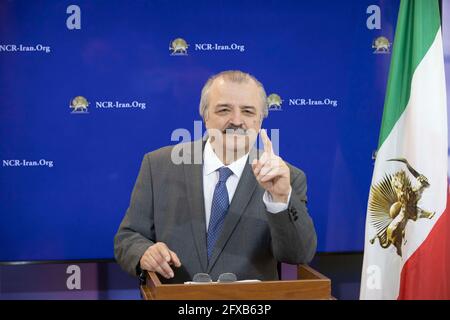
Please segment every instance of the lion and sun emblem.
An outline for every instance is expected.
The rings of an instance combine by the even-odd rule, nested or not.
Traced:
[[[405,234],[405,228],[409,220],[415,221],[421,218],[432,219],[435,213],[419,207],[418,203],[422,196],[423,191],[430,186],[427,178],[423,175],[419,173],[403,158],[389,159],[388,161],[396,161],[404,163],[409,172],[415,177],[418,183],[415,187],[412,183],[405,170],[400,170],[393,174],[386,174],[381,181],[375,184],[371,187],[368,210],[370,214],[369,218],[371,224],[376,230],[376,235],[369,241],[373,245],[378,238],[381,248],[387,248],[393,245],[396,249],[397,254],[402,257],[402,244],[406,243]]]

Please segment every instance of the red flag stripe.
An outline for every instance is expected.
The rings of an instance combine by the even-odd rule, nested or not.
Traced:
[[[447,191],[447,203],[446,208],[425,240],[404,265],[401,274],[400,285],[399,300],[412,299],[450,299],[450,243],[449,239],[450,231],[450,186]]]

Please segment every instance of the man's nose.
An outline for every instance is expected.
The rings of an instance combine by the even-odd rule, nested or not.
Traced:
[[[234,110],[231,115],[231,119],[230,120],[233,125],[238,126],[242,125],[243,123],[243,119],[240,110]]]

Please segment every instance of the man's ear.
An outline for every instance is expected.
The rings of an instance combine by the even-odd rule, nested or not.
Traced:
[[[209,138],[212,136],[209,133],[209,129],[207,123],[207,119],[205,118],[203,118],[203,124],[205,128],[204,137],[204,138],[207,137],[205,138]]]

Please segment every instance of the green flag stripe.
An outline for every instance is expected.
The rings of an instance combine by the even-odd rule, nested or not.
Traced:
[[[415,70],[432,44],[440,25],[438,0],[401,0],[396,29],[393,50],[387,87],[381,128],[378,148],[382,145],[397,121],[405,109],[410,97],[411,81]]]

